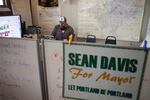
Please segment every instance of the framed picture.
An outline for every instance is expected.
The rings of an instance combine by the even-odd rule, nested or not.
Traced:
[[[39,0],[39,5],[46,7],[57,7],[58,5],[58,0]]]

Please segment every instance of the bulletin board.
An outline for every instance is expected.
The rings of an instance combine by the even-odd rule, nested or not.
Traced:
[[[39,57],[37,45],[37,41],[36,40],[20,39],[14,39],[4,38],[0,38],[0,59],[1,57],[0,64],[0,100],[43,100],[42,90],[41,85],[41,81],[39,67],[40,69],[39,62]]]

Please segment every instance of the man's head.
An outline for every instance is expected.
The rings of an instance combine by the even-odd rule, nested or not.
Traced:
[[[67,22],[66,17],[62,16],[59,18],[59,20],[60,26],[63,31],[66,27],[67,25]]]
[[[67,17],[61,16],[60,15],[59,22],[66,22],[67,21],[66,18]]]

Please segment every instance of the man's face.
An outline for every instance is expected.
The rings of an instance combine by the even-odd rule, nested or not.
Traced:
[[[60,21],[60,26],[61,30],[64,30],[66,26],[66,22],[64,22]]]

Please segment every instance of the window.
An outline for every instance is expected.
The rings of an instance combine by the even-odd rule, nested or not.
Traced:
[[[9,4],[7,3],[10,3],[10,0],[0,0],[0,7],[9,7]]]
[[[0,8],[7,8],[11,9],[11,4],[10,0],[0,0]]]
[[[2,0],[0,0],[0,6],[3,6],[4,5],[4,1]]]
[[[10,0],[0,0],[0,16],[5,16],[14,14],[12,12],[11,4]]]

